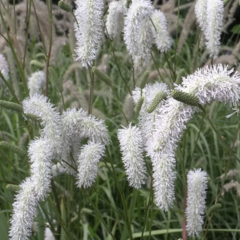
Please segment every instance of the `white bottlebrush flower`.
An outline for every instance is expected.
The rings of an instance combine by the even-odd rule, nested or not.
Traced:
[[[187,177],[188,191],[187,202],[186,215],[187,223],[186,228],[188,235],[192,236],[196,235],[198,236],[202,229],[203,221],[203,217],[205,209],[206,190],[207,188],[207,176],[206,172],[202,171],[200,170],[202,169],[198,169],[194,171],[190,170]]]
[[[124,40],[126,44],[127,49],[132,57],[136,69],[140,67],[148,64],[151,58],[151,47],[153,43],[153,35],[151,27],[150,17],[154,10],[153,6],[149,0],[140,0],[132,2],[132,3],[128,11],[124,20]]]
[[[5,57],[1,54],[0,55],[0,71],[3,75],[6,81],[7,80],[9,79],[9,67]],[[1,78],[0,76],[0,85],[4,85],[4,83],[2,79]]]
[[[80,60],[83,66],[86,67],[89,65],[91,66],[94,60],[96,59],[101,43],[103,28],[103,22],[102,17],[103,13],[104,1],[102,0],[76,0],[76,7],[75,14],[78,24],[76,22],[74,27],[75,29],[75,34],[77,42],[76,53],[77,55],[76,60]]]
[[[86,188],[91,186],[95,180],[97,176],[98,164],[99,160],[103,157],[105,149],[104,145],[100,143],[90,141],[90,142],[82,147],[80,151],[80,154],[78,158],[78,169],[77,180],[77,184],[80,189],[83,185],[83,187]]]
[[[142,96],[144,97],[144,101],[142,105],[141,109],[139,113],[139,125],[142,135],[143,141],[146,147],[146,143],[152,132],[154,128],[155,119],[157,114],[158,114],[158,110],[165,102],[165,100],[162,101],[152,113],[148,113],[147,110],[157,93],[161,93],[159,92],[165,93],[168,95],[170,93],[166,84],[164,83],[159,83],[157,82],[153,84],[147,84],[142,91]],[[133,90],[132,94],[135,105],[137,103],[141,95],[141,89],[137,87]]]
[[[36,71],[38,72],[34,72],[31,76],[30,78],[29,76],[28,83],[29,95],[32,96],[35,94],[41,94],[41,91],[44,86],[46,82],[46,76],[44,72],[45,71]]]
[[[63,136],[67,138],[66,139],[65,141],[69,141],[69,139],[79,140],[82,138],[88,138],[92,141],[104,143],[102,144],[107,145],[109,142],[108,130],[104,124],[103,120],[98,119],[92,115],[88,115],[87,112],[82,109],[76,110],[74,107],[73,109],[69,109],[63,113],[62,118],[62,124]]]
[[[36,94],[30,98],[28,98],[23,101],[23,105],[24,113],[31,114],[38,116],[42,121],[41,123],[43,127],[42,134],[41,132],[41,137],[48,140],[52,148],[52,150],[55,155],[55,157],[57,157],[61,154],[62,146],[62,136],[61,123],[61,119],[59,114],[50,102],[49,102],[47,97],[40,95]]]
[[[207,20],[206,22],[207,14],[207,0],[198,0],[196,3],[195,8],[195,12],[197,21],[202,31],[205,33],[206,26]]]
[[[122,158],[126,171],[127,176],[130,186],[132,186],[135,188],[141,188],[142,185],[145,184],[146,176],[146,168],[143,155],[143,145],[141,133],[138,127],[130,125],[126,128],[120,129],[118,131],[118,138],[120,143],[120,147],[122,154]]]
[[[171,207],[175,198],[174,189],[174,182],[176,178],[175,165],[175,157],[173,153],[157,152],[151,158],[153,169],[153,183],[155,199],[155,202],[158,207],[163,210],[166,211]]]
[[[31,142],[29,146],[28,153],[30,159],[31,167],[31,174],[32,184],[34,185],[36,193],[35,197],[39,200],[43,200],[46,196],[50,189],[51,177],[51,169],[52,165],[51,161],[53,156],[52,153],[52,148],[48,149],[51,145],[48,140],[40,138],[32,141]]]
[[[207,1],[207,10],[206,27],[206,31],[205,35],[206,39],[206,43],[207,49],[210,54],[211,57],[216,57],[219,53],[220,43],[220,39],[223,23],[224,4],[223,0],[210,0],[212,1]]]
[[[182,136],[183,132],[186,128],[186,125],[193,115],[197,110],[197,108],[177,101],[172,98],[169,98],[164,105],[161,106],[155,121],[155,128],[146,145],[148,146],[147,151],[153,163],[161,164],[161,162],[170,159],[173,165],[175,164],[175,152],[178,143]],[[214,100],[221,102],[233,104],[233,106],[237,106],[239,100],[240,86],[240,77],[239,73],[233,74],[233,70],[227,70],[227,66],[217,65],[218,66],[206,67],[196,71],[194,74],[190,75],[183,79],[182,85],[176,87],[175,89],[181,91],[191,94],[197,97],[201,105],[204,105]],[[162,178],[168,175],[161,176],[160,164],[159,167],[154,167],[154,176],[158,176],[153,179],[155,188],[155,192],[162,191],[157,189],[158,183],[154,181],[158,181],[160,183]],[[158,205],[165,206],[168,204],[160,202],[162,199],[156,199]],[[169,182],[173,182],[174,176],[169,175],[173,180],[169,179]],[[159,188],[162,188],[164,183],[163,181],[162,184]],[[166,155],[171,156],[171,158],[166,157]],[[170,207],[172,203],[168,203]],[[170,190],[174,192],[174,189]],[[167,186],[163,187],[167,188]]]
[[[164,52],[168,51],[172,44],[172,40],[168,32],[167,27],[167,21],[165,15],[159,10],[155,10],[151,16],[152,24],[152,30],[154,34],[153,34],[155,41],[155,43],[159,51]]]
[[[35,195],[35,188],[33,183],[32,185],[32,179],[28,178],[20,185],[20,189],[18,193],[15,198],[15,201],[13,205],[13,213],[11,219],[11,225],[9,233],[10,237],[9,239],[12,240],[28,240],[31,234],[33,221],[35,212],[37,207],[37,201]]]
[[[109,138],[108,131],[102,120],[98,119],[91,115],[88,115],[87,112],[82,109],[78,110],[74,109],[69,109],[63,113],[62,118],[62,123],[63,143],[64,141],[63,148],[63,159],[68,162],[69,165],[76,165],[76,157],[79,153],[81,141],[86,138],[92,141],[97,143],[99,142],[106,146],[109,142]],[[73,174],[77,173],[71,168],[67,165],[63,163],[64,166],[69,174]],[[71,151],[72,155],[70,156]]]
[[[49,227],[46,227],[45,230],[44,236],[44,240],[55,240],[55,238],[52,232]]]
[[[110,38],[115,38],[119,35],[118,34],[122,32],[123,23],[123,19],[125,14],[127,10],[126,5],[127,1],[125,0],[121,0],[119,1],[113,1],[109,3],[108,16],[107,14],[106,26],[107,32]]]
[[[229,103],[234,106],[237,106],[239,101],[240,85],[240,76],[238,72],[234,73],[234,69],[228,70],[228,66],[220,64],[219,65],[207,66],[201,69],[199,69],[194,73],[190,75],[183,79],[182,84],[175,89],[195,95],[198,98],[201,105],[204,105],[211,102],[215,100],[219,102]]]

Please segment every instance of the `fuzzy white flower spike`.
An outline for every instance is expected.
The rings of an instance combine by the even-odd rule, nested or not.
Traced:
[[[89,65],[91,66],[93,62],[96,58],[101,44],[103,29],[103,22],[102,17],[103,13],[104,1],[102,0],[77,0],[76,5],[75,16],[79,24],[75,23],[75,35],[77,40],[76,55],[77,53],[76,61],[80,60],[83,66],[86,67]]]
[[[45,71],[36,71],[38,72],[34,72],[31,76],[30,78],[29,76],[28,83],[29,95],[32,96],[35,94],[41,94],[41,90],[44,86],[46,82],[46,76],[44,72]]]
[[[9,79],[9,67],[5,57],[1,54],[0,55],[0,71],[4,77],[6,81],[7,80]],[[4,83],[2,79],[1,78],[0,76],[0,85],[3,85]]]
[[[122,0],[118,1],[113,1],[109,3],[108,15],[107,16],[106,26],[107,32],[110,38],[114,39],[115,38],[119,35],[118,34],[122,32],[123,23],[123,19],[125,14],[127,10],[126,5],[127,1],[125,0]]]
[[[126,172],[130,186],[131,186],[138,189],[144,184],[145,184],[146,176],[146,167],[143,156],[143,145],[141,133],[139,128],[130,124],[127,128],[119,129],[118,132],[118,138],[120,143],[120,147],[122,154],[122,158],[126,171]]]
[[[35,195],[35,187],[33,183],[31,178],[27,178],[20,186],[20,189],[18,193],[15,198],[15,201],[13,205],[13,214],[11,218],[11,225],[9,234],[10,236],[9,240],[28,240],[30,236],[32,231],[32,227],[34,216],[37,206],[37,201]]]
[[[207,186],[207,176],[206,172],[202,171],[200,170],[202,169],[197,169],[193,171],[189,171],[187,178],[188,190],[187,204],[186,213],[187,225],[186,227],[188,235],[193,236],[198,236],[202,229],[203,221],[203,217],[205,209],[206,192]]]
[[[91,186],[95,180],[97,176],[98,164],[99,160],[103,157],[105,149],[105,147],[103,144],[90,141],[90,142],[82,147],[80,151],[80,154],[78,158],[78,165],[77,184],[80,189],[83,185],[83,187],[86,188]]]

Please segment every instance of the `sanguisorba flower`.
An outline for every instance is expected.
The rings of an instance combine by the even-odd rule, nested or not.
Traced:
[[[202,31],[205,32],[206,26],[207,20],[206,22],[207,14],[207,1],[209,0],[198,0],[196,3],[195,8],[195,12],[197,21]]]
[[[186,214],[187,224],[186,228],[188,235],[192,236],[197,235],[201,232],[202,228],[203,220],[203,215],[205,210],[205,206],[207,183],[207,176],[206,172],[202,171],[200,170],[202,169],[197,169],[193,171],[189,171],[187,178],[188,191],[187,202]]]
[[[119,1],[113,1],[109,3],[108,13],[106,22],[106,26],[107,32],[110,38],[116,38],[122,31],[123,23],[123,19],[125,14],[127,10],[126,3],[128,2],[125,0],[121,0]]]
[[[136,69],[142,66],[145,66],[150,61],[151,57],[151,47],[153,43],[153,33],[151,27],[150,17],[154,10],[153,6],[149,0],[136,0],[132,2],[132,3],[128,11],[124,20],[124,40],[128,50],[134,62],[134,66]]]
[[[76,0],[76,6],[75,15],[78,23],[75,23],[75,34],[77,42],[76,53],[76,60],[80,60],[83,66],[87,68],[87,65],[91,66],[93,62],[96,58],[101,44],[102,35],[103,31],[103,23],[102,16],[103,14],[104,0]]]
[[[30,78],[29,76],[28,83],[29,95],[32,96],[35,94],[42,94],[41,91],[41,90],[44,86],[46,82],[46,76],[44,72],[45,71],[36,71],[38,72],[34,72],[31,76]]]
[[[99,142],[95,142],[89,141],[88,143],[81,148],[80,153],[78,159],[78,169],[77,180],[77,184],[80,189],[83,185],[83,187],[86,188],[91,186],[95,180],[97,176],[98,164],[99,160],[103,157],[105,149],[105,146]]]
[[[143,145],[141,133],[139,128],[130,124],[127,128],[119,129],[118,132],[118,138],[120,143],[120,147],[122,154],[122,158],[130,186],[132,186],[135,188],[141,188],[142,185],[145,184],[146,176],[146,168],[143,156]]]
[[[212,1],[207,1],[207,5],[206,32],[205,36],[207,41],[206,42],[207,49],[210,54],[211,57],[215,57],[219,54],[220,42],[220,38],[223,24],[223,20],[224,4],[223,0],[210,0]]]
[[[4,77],[6,81],[7,80],[9,79],[9,67],[5,57],[1,54],[0,55],[0,71]],[[4,83],[2,79],[1,78],[0,76],[0,85],[3,85]]]
[[[164,52],[168,51],[171,46],[173,41],[172,40],[168,32],[167,27],[167,21],[165,15],[159,10],[154,10],[153,14],[151,15],[152,27],[153,34],[155,41],[155,43],[159,51]]]
[[[24,113],[31,114],[38,116],[41,120],[41,125],[42,123],[43,129],[41,135],[42,138],[49,140],[50,146],[49,144],[49,149],[51,146],[52,152],[56,158],[60,156],[62,151],[62,140],[61,119],[59,113],[58,113],[53,105],[49,102],[47,97],[46,97],[42,95],[36,94],[29,98],[26,98],[23,102],[23,107]]]
[[[37,207],[37,200],[35,196],[35,187],[33,183],[31,178],[27,178],[20,186],[20,189],[18,193],[15,198],[15,201],[13,205],[13,214],[11,218],[11,225],[9,234],[10,236],[10,240],[28,240],[31,234],[33,221],[35,212]]]

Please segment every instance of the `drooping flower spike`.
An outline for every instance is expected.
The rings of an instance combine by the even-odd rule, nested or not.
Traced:
[[[46,82],[46,77],[44,71],[36,71],[38,72],[34,72],[28,80],[28,83],[29,95],[32,96],[36,94],[42,94],[41,91],[41,90],[44,86]]]
[[[75,14],[78,24],[76,22],[74,27],[75,31],[75,35],[77,40],[76,55],[76,61],[80,60],[84,67],[91,66],[94,60],[96,59],[101,43],[103,31],[103,22],[102,17],[103,13],[104,1],[102,0],[76,0],[76,7]]]
[[[187,123],[198,109],[197,107],[191,106],[178,101],[170,97],[160,109],[155,121],[155,128],[147,144],[148,148],[147,152],[150,156],[154,165],[155,163],[153,179],[155,190],[155,196],[156,204],[166,211],[172,206],[174,198],[173,196],[174,190],[174,181],[176,177],[175,170],[175,151],[185,129]],[[200,105],[204,105],[214,100],[221,102],[228,103],[234,106],[237,106],[239,100],[240,86],[240,77],[239,73],[233,74],[233,70],[228,70],[227,66],[219,65],[214,65],[216,66],[207,67],[197,70],[195,73],[184,78],[182,84],[176,87],[176,90],[190,94],[197,97]],[[165,193],[169,195],[169,197],[161,198]],[[164,165],[167,168],[164,170]]]
[[[114,39],[115,38],[122,32],[123,23],[123,19],[125,14],[127,10],[126,5],[127,1],[125,0],[122,0],[118,1],[113,1],[109,3],[108,13],[106,22],[106,26],[107,32],[110,38]]]
[[[143,143],[141,133],[139,128],[130,124],[127,128],[119,129],[118,132],[118,138],[120,143],[120,147],[122,154],[122,158],[130,186],[131,186],[138,189],[139,188],[144,184],[145,184],[146,176],[146,167],[143,156]]]
[[[197,169],[193,171],[189,171],[187,178],[188,192],[187,200],[186,217],[187,223],[186,228],[188,235],[193,236],[198,236],[202,229],[203,222],[203,217],[206,206],[206,198],[207,180],[207,176],[206,172],[202,171],[200,170],[202,169]]]
[[[5,57],[1,54],[0,55],[0,71],[4,77],[6,81],[7,80],[9,79],[9,67]],[[0,76],[0,85],[3,85],[4,83],[2,79],[1,78]]]

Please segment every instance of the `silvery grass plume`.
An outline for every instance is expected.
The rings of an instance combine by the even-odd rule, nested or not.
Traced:
[[[209,52],[211,57],[216,57],[219,53],[220,43],[220,39],[223,23],[224,4],[223,0],[210,0],[212,1],[207,1],[207,20],[206,18],[207,23],[206,28],[206,32],[205,36],[207,41],[206,42],[207,47],[208,51]]]
[[[198,23],[199,23],[200,27],[204,34],[206,39],[206,43],[207,49],[210,54],[211,57],[217,57],[217,56],[219,52],[220,42],[220,38],[223,24],[223,20],[224,4],[223,0],[214,0],[210,1],[204,0],[198,0],[195,7],[195,11]]]
[[[157,114],[159,109],[165,102],[165,100],[163,100],[157,105],[155,109],[152,113],[148,113],[148,109],[155,97],[157,93],[166,93],[166,95],[169,95],[170,91],[168,89],[167,85],[164,83],[159,83],[157,82],[153,84],[147,84],[142,91],[142,96],[144,97],[144,101],[140,111],[139,114],[139,127],[141,131],[143,142],[145,146],[145,147],[147,151],[146,144],[146,143],[152,132],[154,128],[155,122],[155,118]],[[133,90],[132,94],[135,105],[137,103],[141,96],[141,90],[138,86]]]
[[[78,24],[76,22],[74,27],[75,29],[75,34],[77,42],[76,53],[77,57],[76,58],[77,61],[80,60],[83,66],[87,68],[87,65],[91,66],[94,60],[96,59],[101,43],[103,28],[103,24],[102,17],[103,13],[104,1],[102,0],[76,0],[76,7],[75,14]]]
[[[30,159],[31,167],[31,180],[36,192],[35,196],[38,201],[43,200],[46,196],[50,189],[51,177],[51,169],[52,165],[51,161],[53,156],[51,147],[51,143],[47,140],[42,138],[39,138],[32,141],[31,142],[29,146],[28,153]]]
[[[91,115],[89,115],[82,109],[78,110],[74,109],[69,109],[63,113],[62,118],[62,125],[63,141],[64,145],[63,146],[64,149],[63,154],[63,158],[71,163],[74,163],[69,158],[71,150],[72,145],[75,149],[75,144],[78,144],[79,148],[78,150],[80,151],[81,141],[86,138],[93,142],[98,143],[105,145],[109,145],[109,138],[108,131],[102,120],[98,119]],[[66,169],[74,174],[68,167],[63,164]],[[75,155],[79,155],[76,148],[75,150]]]
[[[45,86],[46,80],[46,76],[44,72],[45,71],[38,71],[36,72],[35,72],[29,77],[28,82],[29,95],[32,96],[36,94],[40,94],[42,93],[41,89]]]
[[[127,128],[119,129],[118,132],[118,138],[120,143],[120,147],[122,154],[122,158],[126,171],[127,176],[130,186],[131,186],[138,189],[144,184],[145,184],[146,178],[146,166],[144,161],[143,152],[143,145],[141,133],[139,128],[130,124]]]
[[[174,199],[172,197],[174,194],[174,181],[176,177],[175,170],[175,151],[188,121],[192,118],[193,114],[197,111],[197,107],[191,106],[175,100],[172,98],[168,98],[166,102],[159,110],[157,117],[154,131],[147,144],[149,153],[154,166],[153,183],[154,181],[156,205],[167,211],[172,204]],[[194,74],[190,75],[183,79],[182,85],[176,87],[177,90],[191,94],[197,97],[199,100],[200,105],[204,105],[214,100],[221,102],[228,103],[236,107],[239,100],[240,86],[240,77],[239,73],[233,74],[233,70],[227,70],[227,66],[219,65],[214,65],[216,66],[207,67],[197,70]]]
[[[199,234],[202,230],[203,221],[203,217],[206,205],[205,201],[206,197],[207,181],[207,176],[206,172],[202,171],[200,170],[202,169],[197,169],[193,171],[189,171],[187,178],[188,192],[187,200],[186,217],[187,222],[186,229],[189,236],[198,236]]]
[[[58,157],[61,155],[62,143],[61,119],[59,114],[56,110],[54,106],[49,102],[47,97],[40,95],[36,94],[31,97],[24,100],[23,103],[23,107],[24,113],[31,114],[38,116],[41,120],[41,125],[42,123],[43,129],[41,134],[41,138],[46,139],[48,140],[55,158],[60,158]]]
[[[10,237],[10,240],[28,240],[31,234],[32,225],[34,217],[35,212],[37,207],[37,201],[35,195],[36,194],[34,185],[31,178],[27,178],[20,186],[20,189],[18,193],[15,198],[15,201],[13,205],[13,213],[11,219],[11,225],[9,233]]]
[[[151,28],[151,23],[149,19],[154,10],[153,6],[149,0],[136,0],[138,1],[133,1],[128,11],[124,20],[124,40],[126,44],[128,50],[134,62],[134,67],[137,69],[142,66],[144,66],[150,61],[151,57],[151,47],[153,43],[153,34]]]
[[[168,32],[167,27],[167,21],[165,15],[159,10],[154,10],[153,14],[151,16],[152,26],[153,24],[152,29],[155,43],[159,51],[164,52],[168,51],[170,48],[173,42]]]
[[[0,55],[0,70],[3,75],[6,81],[7,80],[9,79],[9,67],[5,57],[1,54]],[[4,85],[4,83],[2,79],[1,78],[0,76],[0,86],[3,85]]]
[[[109,3],[108,13],[106,23],[106,27],[109,37],[113,39],[117,37],[120,32],[122,32],[123,24],[123,20],[124,16],[127,11],[127,6],[126,8],[127,1],[125,0],[121,0],[119,1],[113,1]]]
[[[88,143],[81,148],[80,153],[78,159],[78,169],[77,180],[77,184],[79,188],[83,187],[86,188],[91,186],[94,182],[97,176],[98,164],[99,160],[103,157],[105,149],[105,147],[102,143],[89,141]]]

